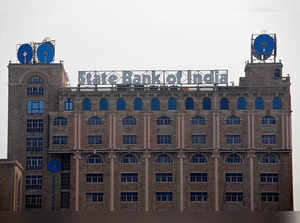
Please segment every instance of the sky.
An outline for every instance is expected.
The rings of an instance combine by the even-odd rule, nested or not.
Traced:
[[[299,54],[300,50],[300,2],[296,0],[225,0],[181,0],[100,0],[68,1],[54,0],[48,1],[28,0],[24,1],[10,0],[2,0],[0,10],[0,74],[4,76],[0,84],[0,118],[0,157],[6,158],[7,152],[8,71],[7,67],[9,60],[16,62],[17,44],[33,42],[39,42],[48,36],[55,41],[55,61],[63,60],[72,86],[77,86],[77,71],[82,70],[121,69],[125,70],[136,69],[185,69],[189,70],[224,69],[229,69],[229,81],[233,81],[238,84],[239,77],[244,76],[245,61],[250,60],[250,44],[251,34],[268,33],[277,33],[277,57],[283,61],[283,74],[291,74],[293,151],[294,191],[295,209],[300,211],[300,177],[296,174],[300,169],[300,151],[296,149],[300,144],[300,139],[295,136],[300,130],[300,104],[297,100],[300,95],[300,88],[297,89],[297,84],[300,80]]]

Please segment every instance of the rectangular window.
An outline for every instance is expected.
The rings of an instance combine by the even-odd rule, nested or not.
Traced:
[[[88,144],[102,144],[102,136],[100,135],[89,135],[88,138]]]
[[[28,209],[42,208],[42,195],[26,195],[25,200],[25,208]]]
[[[86,182],[89,183],[102,183],[104,180],[103,174],[87,174],[86,177]]]
[[[206,144],[206,135],[192,135],[192,144]]]
[[[42,189],[42,176],[38,176],[32,175],[34,176],[26,176],[25,184],[26,186],[25,185],[26,190],[37,190]]]
[[[66,141],[68,141],[68,137],[66,136],[53,136],[53,144],[60,145],[69,143]]]
[[[171,144],[171,135],[158,135],[157,138],[157,144]]]
[[[172,173],[156,173],[156,182],[171,182],[173,181],[173,177]]]
[[[44,122],[43,124],[43,119],[28,119],[27,122],[27,132],[37,132],[41,133],[43,132]]]
[[[136,192],[121,192],[121,196],[120,200],[123,202],[134,202],[138,201],[138,193]]]
[[[208,192],[191,192],[190,195],[190,201],[194,202],[201,201],[207,201],[208,197]]]
[[[120,180],[121,182],[132,183],[137,183],[138,181],[138,174],[136,173],[121,173]]]
[[[124,135],[123,138],[123,144],[136,144],[136,135]]]
[[[261,201],[264,202],[278,202],[279,200],[279,193],[277,192],[262,192],[261,195]]]
[[[61,189],[70,189],[70,173],[61,173]]]
[[[173,197],[172,192],[156,192],[156,201],[172,201],[173,199]]]
[[[29,87],[31,88],[27,88],[27,96],[43,96],[44,94],[44,88],[40,87]]]
[[[61,169],[64,170],[70,170],[70,165],[71,167],[70,162],[70,155],[68,154],[63,154],[61,158]]]
[[[44,112],[44,101],[38,100],[31,100],[27,101],[27,113],[30,114],[43,114]]]
[[[226,135],[226,143],[229,144],[239,144],[241,143],[240,139],[240,135]]]
[[[243,174],[241,173],[225,173],[225,178],[226,182],[242,182],[243,180]]]
[[[43,162],[43,158],[41,157],[27,157],[26,162],[26,169],[29,170],[38,170],[42,169]]]
[[[90,193],[86,193],[86,201],[89,202],[103,202],[104,193],[102,192],[88,192]]]
[[[70,208],[70,192],[61,192],[61,203],[60,201],[61,205],[61,208],[65,208],[66,209]]]
[[[233,202],[239,202],[243,201],[243,192],[226,192],[225,197],[226,201]]]
[[[262,173],[261,175],[260,173],[261,182],[276,182],[277,184],[278,180],[278,174],[276,173]]]
[[[39,137],[35,137],[33,138],[26,138],[26,151],[31,152],[35,152],[42,151],[43,149],[43,138]]]
[[[190,176],[190,182],[208,182],[208,173],[191,173]]]
[[[276,135],[262,135],[262,144],[276,144]]]

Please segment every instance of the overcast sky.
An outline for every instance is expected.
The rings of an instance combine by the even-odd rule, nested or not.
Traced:
[[[284,66],[283,73],[291,75],[291,86],[293,118],[294,192],[295,208],[300,211],[300,177],[296,174],[300,169],[300,152],[297,148],[300,144],[300,137],[296,138],[296,132],[300,132],[300,105],[297,99],[300,95],[300,90],[296,85],[300,80],[299,54],[300,50],[299,42],[300,38],[300,3],[296,0],[219,0],[181,0],[97,0],[71,1],[53,0],[49,1],[33,0],[20,1],[14,0],[2,0],[0,10],[0,72],[3,78],[0,84],[0,105],[2,109],[0,115],[0,157],[6,157],[7,151],[8,72],[7,65],[9,60],[16,62],[16,44],[42,41],[46,36],[56,41],[55,55],[56,61],[63,60],[70,79],[71,85],[75,86],[77,82],[77,70],[102,69],[229,69],[229,80],[238,84],[239,77],[244,75],[244,69],[245,61],[250,59],[250,42],[251,34],[264,32],[277,34],[278,58],[282,60]]]

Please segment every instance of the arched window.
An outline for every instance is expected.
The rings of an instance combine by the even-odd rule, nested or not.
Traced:
[[[72,99],[69,98],[65,100],[65,111],[72,111],[73,109],[73,103]]]
[[[168,103],[168,110],[176,110],[177,108],[177,103],[175,98],[169,98]]]
[[[136,125],[136,118],[135,118],[132,116],[128,116],[124,118],[123,117],[122,124],[125,125]]]
[[[211,110],[211,102],[210,98],[206,97],[203,99],[203,110]]]
[[[280,78],[281,76],[281,70],[278,68],[276,68],[274,72],[274,78]]]
[[[282,107],[282,103],[280,98],[279,97],[275,97],[274,99],[273,97],[272,104],[272,108],[275,110],[281,109]]]
[[[190,97],[186,99],[185,104],[185,109],[188,110],[194,110],[194,102],[193,98]]]
[[[157,121],[157,125],[170,125],[171,123],[171,119],[169,117],[165,116],[162,116],[158,118]]]
[[[226,123],[226,124],[231,125],[239,125],[240,123],[240,118],[236,116],[231,116],[227,118]]]
[[[129,163],[133,164],[131,163],[137,163],[137,160],[135,156],[131,154],[126,154],[128,155],[125,155],[121,161],[121,163],[126,164],[131,164]]]
[[[102,98],[99,102],[99,109],[105,111],[107,111],[109,106],[108,105],[108,100],[106,98]]]
[[[267,164],[272,164],[277,163],[277,161],[276,157],[272,154],[264,154],[260,160],[260,163]]]
[[[228,156],[225,162],[230,164],[233,163],[242,163],[242,159],[236,154],[232,154]]]
[[[205,118],[200,116],[194,116],[196,117],[192,117],[192,125],[205,125]]]
[[[141,99],[140,98],[136,98],[134,101],[134,110],[142,110],[143,108],[143,103]]]
[[[87,160],[87,163],[90,164],[98,164],[103,163],[103,161],[100,156],[94,154],[90,156],[89,156]]]
[[[92,118],[91,116],[88,120],[88,125],[93,126],[97,125],[101,125],[102,123],[101,119],[97,116],[93,116]]]
[[[90,111],[91,109],[91,103],[89,98],[85,98],[82,102],[82,110],[85,111]]]
[[[261,123],[261,124],[266,125],[271,125],[276,124],[276,120],[275,117],[271,116],[264,116],[263,118],[262,116]]]
[[[54,126],[63,126],[67,125],[67,119],[63,117],[56,117],[54,120]]]
[[[162,154],[158,156],[155,162],[161,164],[170,164],[172,163],[172,159],[166,154]]]
[[[37,76],[33,76],[29,78],[27,82],[29,84],[43,84],[44,82],[44,81],[41,77]]]
[[[126,103],[124,99],[123,98],[119,98],[117,102],[117,110],[125,110],[126,108]]]
[[[220,109],[223,110],[228,110],[229,108],[229,102],[227,98],[222,98],[220,102]]]
[[[207,163],[207,160],[206,159],[203,155],[199,154],[195,154],[197,155],[193,155],[191,161],[193,163]]]
[[[261,97],[257,97],[255,101],[255,109],[262,110],[264,109],[264,101]]]
[[[157,98],[153,98],[151,102],[151,110],[156,111],[156,110],[160,110],[160,100]]]
[[[237,109],[240,110],[246,110],[247,109],[247,105],[246,100],[242,97],[241,96],[238,100],[237,105]]]

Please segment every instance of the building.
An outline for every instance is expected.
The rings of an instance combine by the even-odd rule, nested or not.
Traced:
[[[292,161],[290,77],[282,75],[282,63],[276,60],[276,50],[273,46],[270,54],[261,53],[254,42],[252,55],[258,59],[247,63],[245,67],[245,77],[240,77],[239,86],[217,85],[166,86],[157,84],[140,85],[84,86],[68,87],[68,79],[62,63],[39,62],[27,60],[9,64],[8,160],[18,160],[24,167],[24,184],[23,208],[28,211],[37,210],[62,210],[79,211],[94,210],[100,213],[138,211],[152,212],[171,211],[216,211],[239,210],[261,211],[268,210],[293,210]],[[82,77],[92,84],[91,77]],[[274,61],[268,61],[269,57],[274,57]]]

